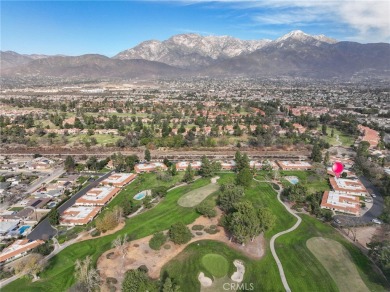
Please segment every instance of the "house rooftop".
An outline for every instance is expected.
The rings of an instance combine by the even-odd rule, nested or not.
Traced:
[[[30,243],[28,239],[22,239],[16,241],[12,244],[3,250],[0,254],[0,262],[3,262],[16,256],[18,256],[25,252],[26,252],[44,243],[44,241],[40,240],[31,241]]]

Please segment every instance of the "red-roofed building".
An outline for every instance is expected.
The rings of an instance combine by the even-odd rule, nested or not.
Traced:
[[[0,254],[0,263],[5,263],[13,260],[22,256],[26,255],[28,251],[42,244],[44,244],[44,241],[40,240],[31,241],[30,243],[28,239],[23,239],[15,241],[13,244],[2,250]]]
[[[368,195],[367,189],[365,187],[359,180],[346,179],[334,177],[330,177],[329,180],[333,190],[343,194],[345,194],[357,196],[364,196]]]
[[[325,191],[322,200],[321,204],[321,208],[344,213],[351,214],[358,216],[360,211],[360,202],[359,197],[348,195],[342,194],[338,192],[330,191]]]
[[[113,174],[112,174],[107,178],[101,182],[102,185],[118,187],[121,188],[132,182],[137,176],[137,174],[129,173],[115,173]]]

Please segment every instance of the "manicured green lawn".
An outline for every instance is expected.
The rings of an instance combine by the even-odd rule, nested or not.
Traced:
[[[309,249],[321,263],[326,270],[331,276],[336,283],[338,288],[341,292],[358,291],[370,291],[361,278],[357,270],[356,266],[353,262],[348,252],[343,245],[336,241],[328,238],[320,237],[313,237],[306,241],[306,244]]]
[[[331,127],[328,127],[327,130],[327,136],[321,136],[321,138],[333,146],[336,145],[336,146],[339,145],[339,144],[336,139],[337,135],[339,136],[339,141],[343,144],[340,146],[348,147],[351,145],[353,145],[356,139],[357,138],[350,135],[345,134],[335,128],[334,129],[334,137],[331,137]],[[321,131],[321,126],[320,127],[319,125],[318,130]]]
[[[114,234],[99,238],[85,241],[69,246],[50,260],[49,267],[40,275],[42,280],[32,283],[24,278],[13,282],[2,289],[2,292],[9,291],[65,291],[75,282],[74,275],[74,264],[77,259],[82,259],[90,254],[95,262],[102,253],[111,248],[111,243],[118,235],[127,234],[132,238],[136,239],[141,238],[159,231],[168,229],[172,224],[180,221],[186,224],[191,223],[199,216],[194,209],[181,207],[177,205],[177,201],[184,193],[203,186],[209,183],[209,180],[201,179],[194,182],[193,184],[175,189],[169,192],[164,200],[154,208],[133,218],[127,220],[125,227],[121,230]],[[136,195],[139,191],[145,189],[146,184],[138,185],[134,184],[132,189],[130,196]]]
[[[218,254],[211,253],[203,256],[201,261],[205,269],[213,275],[213,277],[219,278],[224,277],[227,273],[229,268],[229,264],[226,258]]]
[[[255,207],[268,207],[277,218],[275,226],[272,230],[266,232],[266,238],[271,238],[274,234],[289,228],[294,224],[296,220],[291,214],[287,212],[283,205],[280,204],[277,200],[277,194],[269,183],[260,183],[253,180],[252,186],[245,193],[245,198],[251,201]]]
[[[199,272],[204,272],[205,276],[213,279],[213,273],[206,269],[203,262],[204,257],[211,254],[215,257],[221,258],[225,260],[225,272],[229,278],[236,270],[232,262],[236,259],[243,261],[246,269],[245,277],[243,282],[248,282],[247,279],[251,279],[251,275],[255,273],[254,265],[256,261],[251,260],[236,251],[231,249],[224,244],[219,242],[206,240],[204,241],[199,241],[191,244],[184,249],[184,251],[179,254],[163,267],[161,275],[167,275],[182,287],[186,289],[182,291],[191,292],[199,292],[201,287],[198,278]],[[256,280],[255,288],[260,287]],[[265,291],[263,290],[257,289],[254,291]]]
[[[323,192],[327,190],[330,190],[330,188],[327,175],[324,177],[320,177],[316,176],[313,172],[309,171],[280,171],[281,177],[286,176],[294,176],[298,177],[300,185],[301,184],[302,184],[307,187],[308,191],[308,195],[316,192]],[[288,187],[292,184],[286,180],[282,178],[281,181],[284,187]]]
[[[183,195],[178,201],[178,205],[185,207],[194,207],[201,203],[201,202],[211,194],[219,190],[219,186],[220,185],[211,183],[201,188],[197,189],[196,189],[188,193]]]
[[[284,269],[290,288],[294,291],[338,291],[337,285],[323,266],[315,256],[311,253],[306,244],[307,240],[313,237],[323,237],[332,239],[342,244],[348,250],[353,262],[356,266],[361,277],[367,286],[373,291],[386,291],[385,280],[374,271],[371,262],[351,243],[342,237],[335,229],[328,225],[323,223],[318,220],[307,215],[301,215],[302,222],[298,229],[277,239],[275,247],[278,255],[283,265]]]

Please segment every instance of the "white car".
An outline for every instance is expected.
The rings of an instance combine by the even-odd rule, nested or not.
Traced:
[[[375,194],[371,194],[372,197],[375,198],[376,198],[376,195]]]
[[[379,220],[375,218],[371,220],[373,221],[372,222],[376,224],[381,224],[383,223]]]

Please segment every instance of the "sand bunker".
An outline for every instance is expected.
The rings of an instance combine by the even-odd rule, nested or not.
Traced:
[[[203,272],[201,272],[198,277],[199,282],[200,282],[203,287],[210,287],[213,283],[212,279],[209,278],[205,276]]]
[[[244,280],[243,279],[245,272],[245,267],[243,263],[239,260],[235,260],[233,263],[237,269],[237,271],[233,273],[233,275],[231,277],[232,280],[236,282],[240,283]]]

